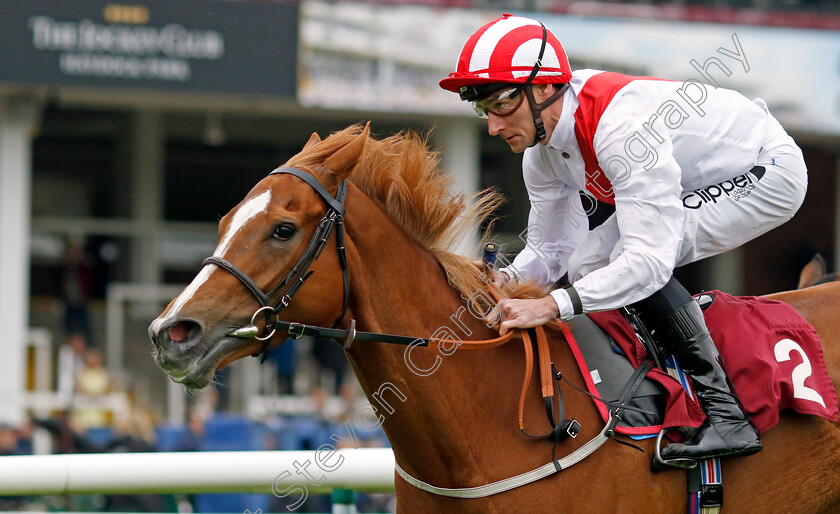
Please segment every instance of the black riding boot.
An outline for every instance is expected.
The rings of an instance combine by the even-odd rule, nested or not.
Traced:
[[[673,354],[679,366],[689,376],[694,391],[707,417],[701,426],[682,443],[671,444],[660,450],[663,460],[682,458],[699,460],[712,457],[743,456],[754,454],[762,449],[757,430],[746,414],[729,381],[722,364],[720,356],[707,328],[701,308],[673,277],[665,287],[647,299],[632,306],[662,348]]]

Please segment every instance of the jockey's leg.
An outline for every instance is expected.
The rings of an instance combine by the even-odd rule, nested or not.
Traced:
[[[715,457],[752,455],[762,449],[757,430],[745,413],[726,374],[716,347],[708,331],[702,311],[699,305],[673,276],[666,285],[650,297],[631,306],[660,345],[674,356],[678,364],[690,378],[693,389],[707,417],[701,426],[682,443],[670,444],[661,450],[661,455],[664,460],[679,458],[700,459]]]
[[[768,115],[764,140],[754,168],[734,177],[726,177],[722,182],[707,184],[692,191],[684,191],[683,198],[685,217],[683,239],[676,265],[678,267],[737,248],[791,219],[802,204],[807,190],[807,170],[801,151],[792,139],[772,116]],[[721,195],[712,201],[698,201],[701,190]]]

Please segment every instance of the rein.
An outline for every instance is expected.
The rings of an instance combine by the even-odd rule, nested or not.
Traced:
[[[571,437],[575,437],[580,427],[574,419],[564,424],[555,424],[553,409],[554,384],[551,358],[543,326],[534,328],[536,342],[532,344],[532,338],[529,331],[519,329],[493,339],[470,341],[447,339],[433,339],[381,333],[359,331],[355,330],[355,320],[351,320],[350,328],[346,329],[322,327],[278,320],[274,325],[275,330],[286,331],[291,338],[296,339],[305,335],[332,339],[343,342],[344,349],[348,350],[354,341],[361,341],[424,347],[438,349],[443,347],[451,352],[453,344],[458,350],[469,351],[483,350],[499,347],[511,341],[517,333],[521,336],[526,357],[526,369],[520,396],[518,412],[520,430],[527,436],[533,438],[552,437],[559,427]],[[524,406],[527,395],[527,391],[534,369],[534,345],[537,349],[541,390],[549,420],[554,430],[551,434],[532,435],[524,429]],[[258,328],[253,325],[237,329],[238,337],[258,332]]]

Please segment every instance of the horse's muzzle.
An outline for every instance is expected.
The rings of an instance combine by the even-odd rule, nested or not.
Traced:
[[[189,369],[206,351],[199,343],[204,339],[202,326],[197,322],[189,320],[165,320],[157,319],[149,327],[149,336],[154,348],[154,356],[157,364],[169,375],[176,379],[187,374]]]
[[[215,371],[231,354],[244,351],[247,346],[253,344],[254,340],[234,337],[229,334],[231,327],[224,325],[209,330],[196,320],[159,318],[149,326],[149,335],[154,347],[153,355],[157,365],[175,381],[189,388],[203,388],[211,382]]]

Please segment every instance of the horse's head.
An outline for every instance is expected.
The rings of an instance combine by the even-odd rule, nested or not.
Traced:
[[[320,251],[324,246],[337,247],[336,238],[341,226],[343,183],[360,159],[369,135],[366,128],[339,146],[314,134],[299,155],[289,161],[295,168],[283,169],[264,178],[219,222],[219,245],[195,278],[149,327],[156,363],[174,380],[191,388],[201,388],[208,384],[216,370],[239,358],[261,352],[271,343],[279,344],[286,334],[274,334],[273,326],[280,309],[284,319],[307,324],[331,325],[346,307],[342,287],[345,279],[337,251]]]

